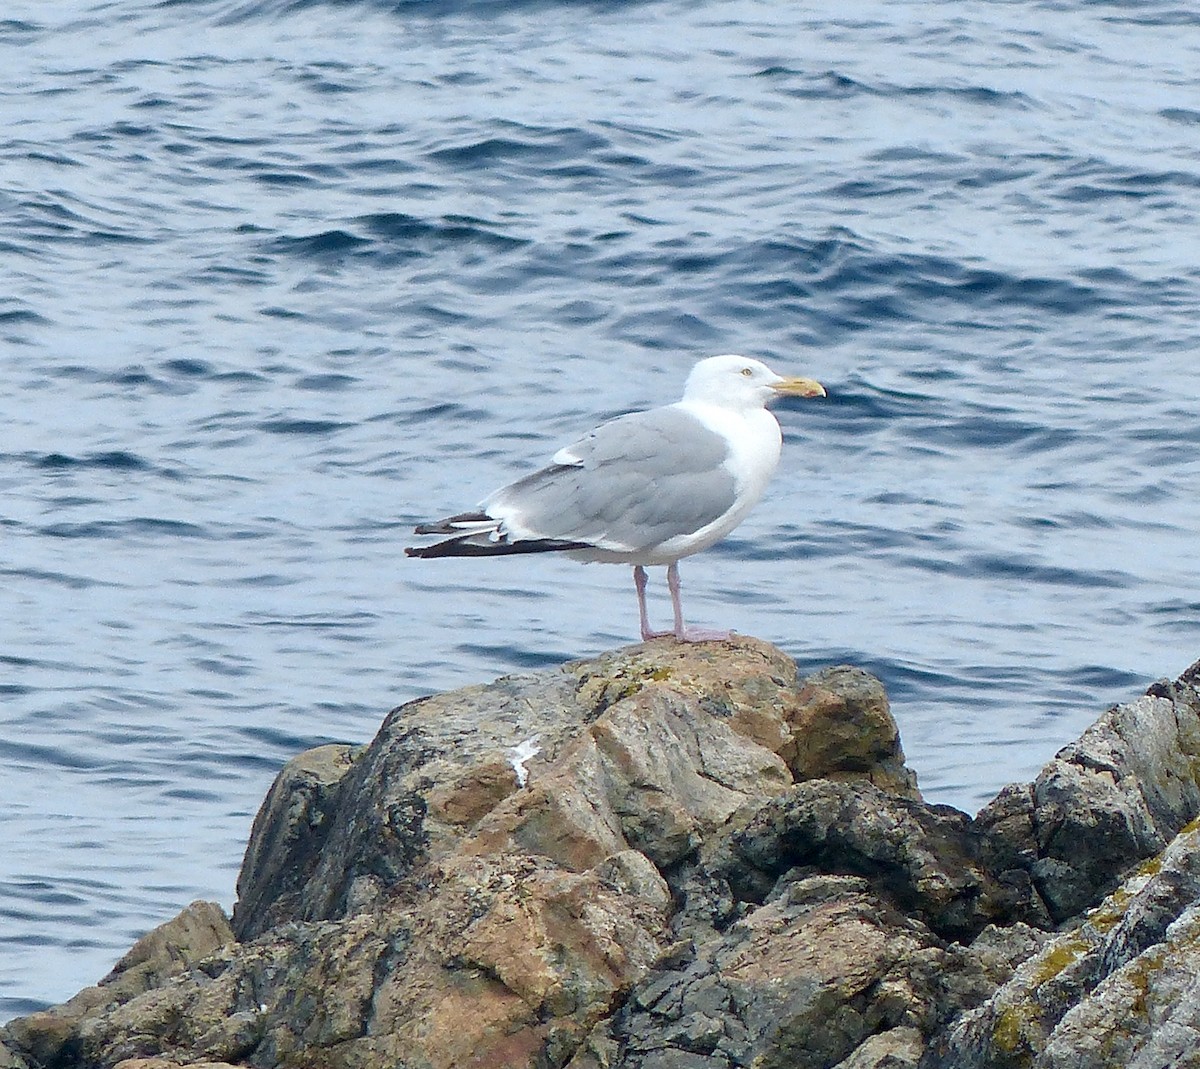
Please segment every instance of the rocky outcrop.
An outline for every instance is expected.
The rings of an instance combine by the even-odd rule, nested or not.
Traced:
[[[1200,722],[1197,718],[1197,665],[1175,682],[1155,684],[1143,698],[1110,709],[1077,741],[1062,749],[1029,786],[1008,787],[979,814],[978,822],[1010,860],[1026,864],[1055,921],[1064,922],[1096,902],[1098,894],[1112,890],[1134,862],[1157,854],[1200,810],[1200,777],[1196,773],[1200,752]]]
[[[281,772],[253,825],[231,926],[217,907],[199,902],[140,942],[106,979],[60,1007],[15,1021],[0,1033],[0,1068],[190,1065],[617,1069],[1056,1067],[1191,1065],[1196,1015],[1200,851],[1200,704],[1193,672],[1105,715],[1026,786],[1008,788],[976,818],[921,801],[878,680],[845,666],[798,680],[790,658],[759,641],[693,644],[656,641],[595,659],[420,700],[392,712],[369,747],[327,746],[298,756]]]
[[[1064,930],[1027,961],[987,1002],[930,1045],[924,1069],[1100,1069],[1107,1066],[1200,1067],[1200,784],[1200,662],[1173,683],[1156,683],[1143,698],[1108,710],[1077,742],[1065,747],[1028,788],[1007,788],[978,818],[1013,855],[1031,858],[1030,870]]]
[[[1161,856],[1147,861],[1080,924],[1046,943],[981,1008],[969,1014],[931,1048],[925,1067],[1018,1069],[1032,1065],[1053,1069],[1081,1066],[1200,1066],[1200,826],[1195,821],[1181,832]]]
[[[27,1066],[53,1066],[79,1064],[82,1059],[83,1035],[110,1016],[119,1014],[125,1006],[154,999],[154,993],[169,985],[177,976],[188,973],[235,940],[225,913],[215,903],[195,902],[170,921],[140,938],[99,985],[85,988],[68,1001],[52,1010],[13,1020],[0,1034],[0,1069],[23,1069]]]

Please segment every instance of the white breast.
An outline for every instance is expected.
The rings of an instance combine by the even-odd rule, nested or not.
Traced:
[[[722,516],[697,532],[667,541],[641,563],[664,564],[707,548],[719,541],[737,526],[760,499],[780,459],[782,444],[780,427],[774,416],[763,408],[735,409],[703,402],[681,401],[678,405],[729,442],[730,455],[723,465],[735,479],[736,498],[733,506]]]
[[[730,454],[724,465],[736,480],[739,508],[744,502],[747,509],[759,500],[778,464],[781,455],[782,437],[778,422],[768,410],[757,406],[746,409],[733,409],[712,404],[683,401],[680,405],[708,428],[724,437],[729,442]]]

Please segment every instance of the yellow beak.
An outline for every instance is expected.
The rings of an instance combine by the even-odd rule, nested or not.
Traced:
[[[807,378],[785,378],[779,382],[773,383],[771,387],[776,393],[787,396],[812,397],[827,397],[826,389],[817,381]]]

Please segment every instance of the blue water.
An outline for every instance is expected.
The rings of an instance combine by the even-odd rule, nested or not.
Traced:
[[[882,675],[927,798],[974,810],[1006,782],[1025,779],[1104,708],[1200,657],[1197,333],[1200,170],[1200,13],[1173,1],[843,0],[839,3],[276,0],[15,0],[0,23],[0,338],[0,709],[0,1015],[31,1011],[98,979],[136,936],[200,896],[229,904],[250,821],[278,766],[297,751],[330,740],[369,740],[387,709],[422,694],[594,654],[637,637],[628,569],[545,559],[410,561],[400,555],[412,523],[469,506],[605,416],[674,398],[695,358],[736,350],[824,381],[829,399],[782,406],[786,457],[765,501],[727,543],[682,565],[689,621],[773,640],[809,669],[848,660]],[[664,625],[670,612],[656,571],[653,610]]]

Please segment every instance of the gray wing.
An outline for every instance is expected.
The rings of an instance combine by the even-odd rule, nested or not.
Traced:
[[[503,520],[515,538],[539,537],[578,541],[618,551],[640,551],[652,548],[673,537],[693,533],[725,514],[735,504],[736,483],[724,464],[729,452],[726,440],[681,409],[667,407],[621,417],[608,422],[556,455],[554,464],[495,492],[482,505],[487,513]]]

